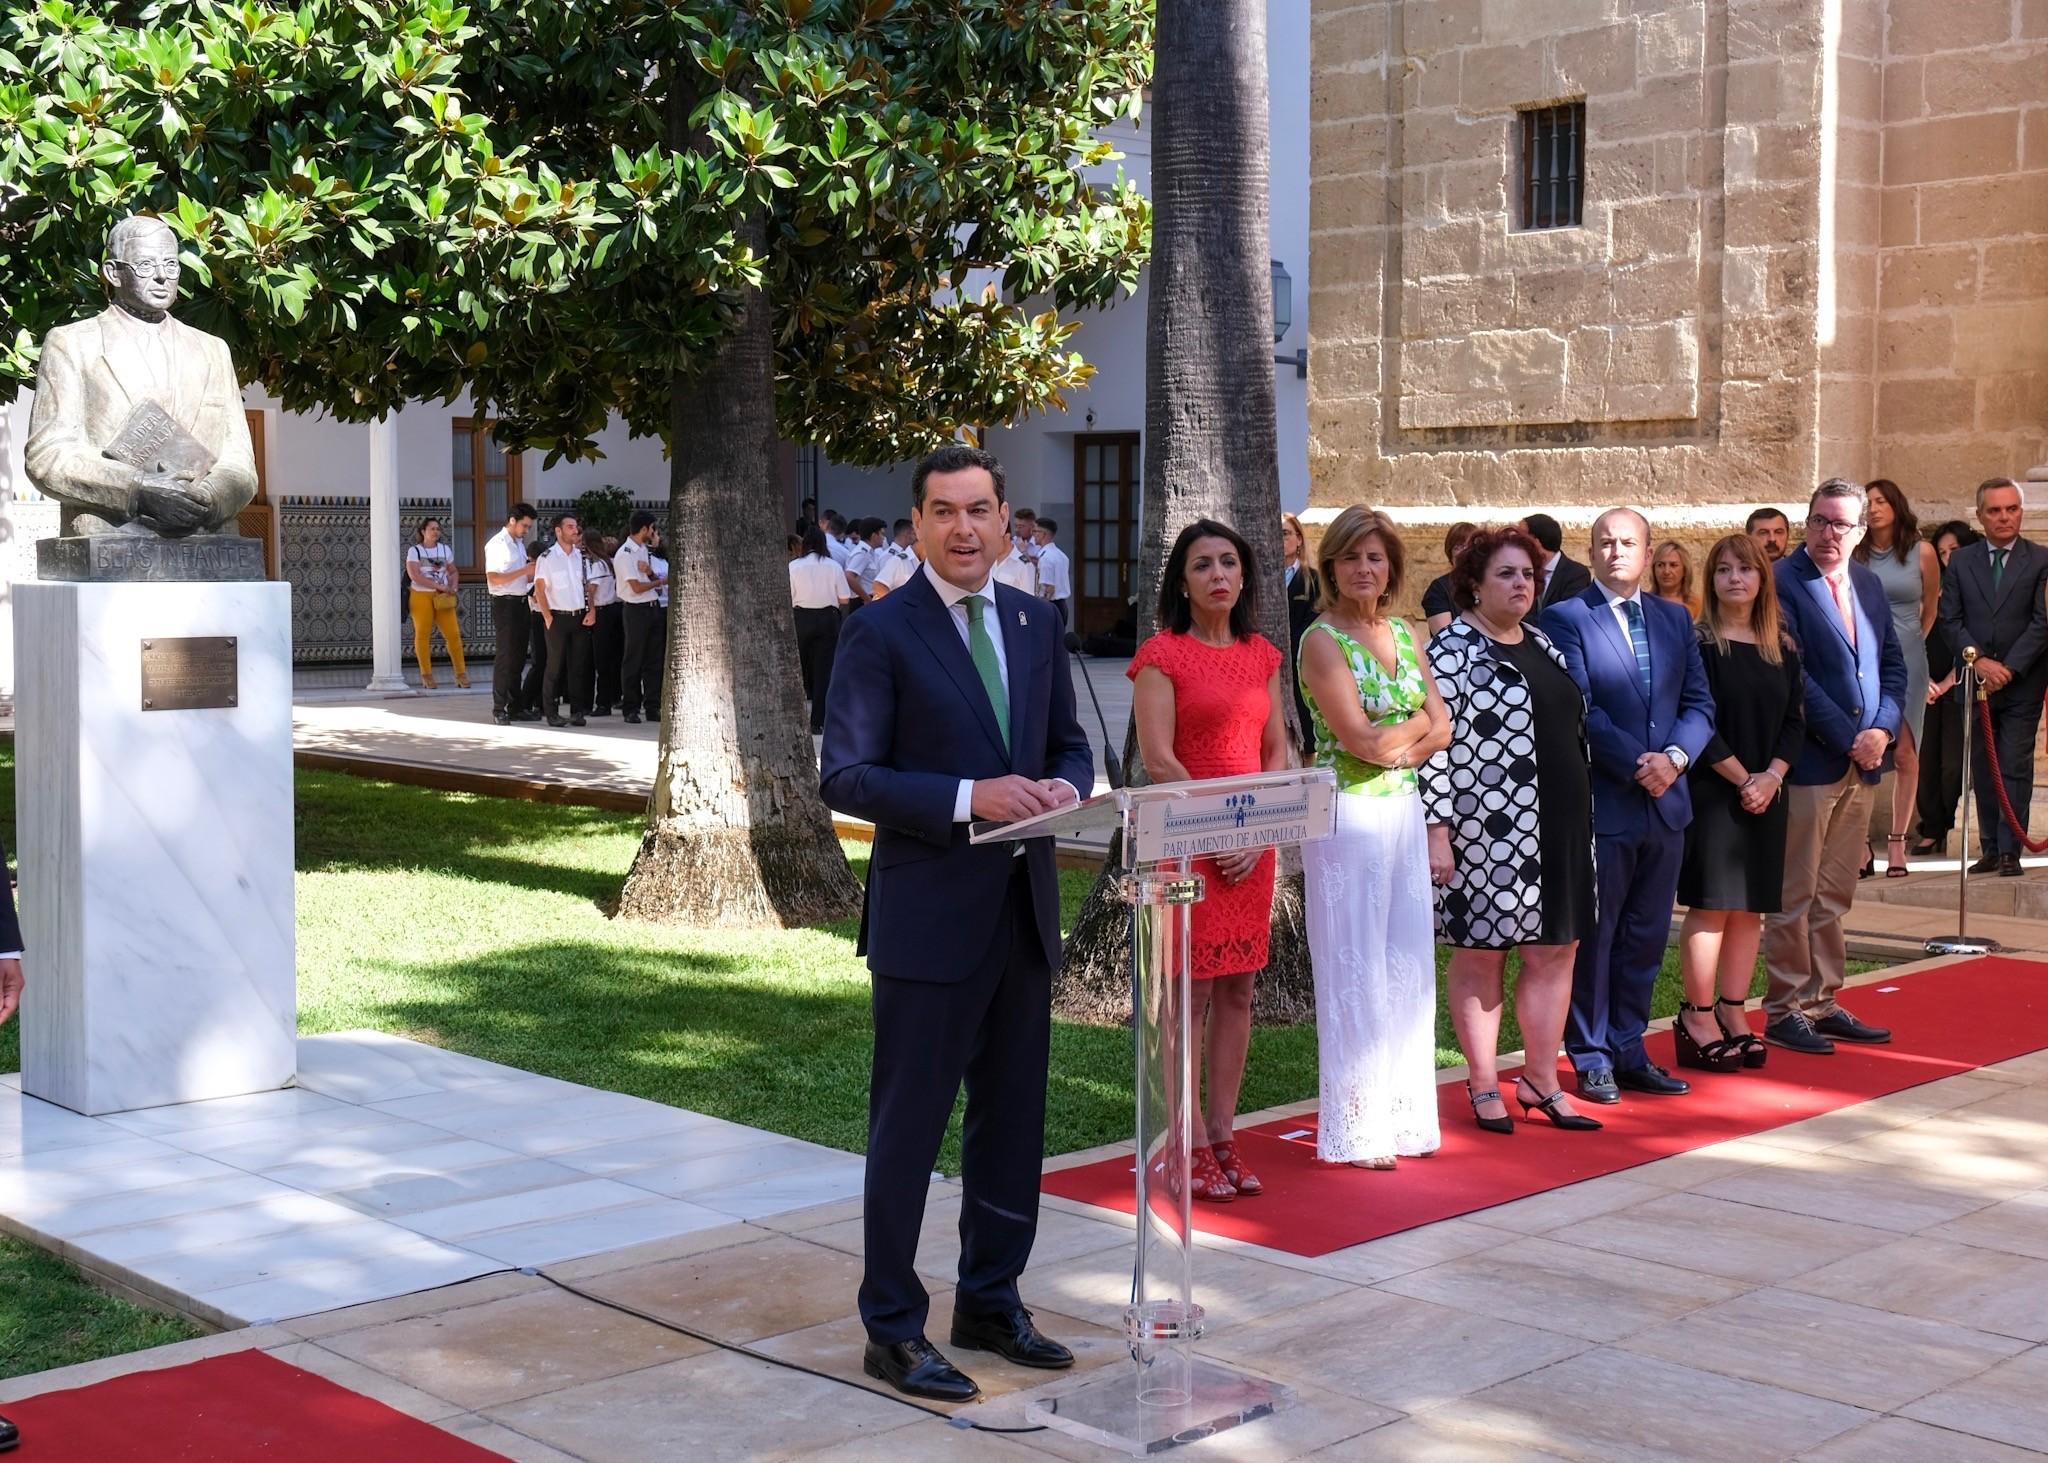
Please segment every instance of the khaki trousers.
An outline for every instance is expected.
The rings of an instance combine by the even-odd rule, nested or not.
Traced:
[[[1765,1005],[1767,1020],[1777,1021],[1797,1010],[1816,1020],[1837,1010],[1835,997],[1845,978],[1845,937],[1841,921],[1852,904],[1864,855],[1872,790],[1852,767],[1842,780],[1830,785],[1785,787],[1789,810],[1785,864],[1785,886],[1781,912],[1765,916],[1763,945],[1768,977]]]

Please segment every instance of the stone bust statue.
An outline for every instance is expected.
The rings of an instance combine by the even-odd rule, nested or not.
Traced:
[[[176,538],[233,531],[234,518],[253,498],[257,484],[252,444],[230,351],[223,340],[180,323],[169,313],[179,291],[179,254],[173,231],[157,218],[131,215],[110,230],[101,271],[113,301],[101,315],[50,331],[43,344],[25,453],[26,474],[39,491],[61,503],[65,536],[142,535]]]

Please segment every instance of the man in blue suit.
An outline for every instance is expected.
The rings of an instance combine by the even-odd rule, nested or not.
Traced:
[[[1873,571],[1850,557],[1864,527],[1866,490],[1842,479],[1829,479],[1810,498],[1804,545],[1773,566],[1782,622],[1801,650],[1806,741],[1789,775],[1785,888],[1780,912],[1766,916],[1763,945],[1768,977],[1765,1040],[1794,1051],[1827,1055],[1839,1040],[1875,1044],[1890,1040],[1890,1031],[1863,1023],[1838,1005],[1836,996],[1844,981],[1846,952],[1842,920],[1852,902],[1865,853],[1870,801],[1888,761],[1900,721],[1908,676],[1883,586]]]
[[[1680,605],[1640,592],[1649,554],[1649,526],[1642,513],[1618,507],[1596,519],[1591,540],[1594,585],[1544,611],[1541,621],[1587,700],[1596,850],[1597,920],[1594,937],[1578,946],[1566,1043],[1582,1096],[1598,1103],[1618,1102],[1620,1088],[1660,1095],[1683,1094],[1689,1086],[1649,1060],[1643,1042],[1656,978],[1666,949],[1691,802],[1684,770],[1701,754],[1713,732],[1713,705],[1691,620]]]
[[[963,1078],[967,1093],[962,1160],[961,1252],[951,1334],[954,1347],[992,1351],[1027,1367],[1066,1368],[1072,1353],[1036,1329],[1016,1287],[1036,1236],[1049,1047],[1051,975],[1060,955],[1058,883],[1051,840],[971,846],[970,820],[1013,822],[1076,801],[1093,787],[1093,755],[1078,720],[1058,610],[992,578],[1010,527],[1001,465],[990,453],[952,445],[925,457],[913,474],[913,519],[925,562],[920,573],[846,622],[828,695],[822,755],[822,795],[830,806],[876,825],[859,948],[869,958],[875,1035],[864,1203],[865,1271],[858,1302],[868,1338],[863,1369],[907,1394],[950,1402],[971,1401],[979,1389],[924,1337],[928,1298],[914,1267],[930,1173]]]

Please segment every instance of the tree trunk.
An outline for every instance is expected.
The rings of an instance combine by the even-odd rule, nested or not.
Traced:
[[[1159,0],[1153,90],[1152,192],[1154,229],[1148,288],[1146,420],[1138,625],[1155,624],[1159,574],[1168,546],[1188,522],[1207,515],[1230,524],[1250,542],[1257,566],[1261,633],[1284,648],[1289,636],[1280,542],[1269,232],[1269,143],[1265,0]],[[1077,921],[1055,988],[1056,1007],[1076,1019],[1119,1022],[1130,1017],[1128,913],[1110,882],[1121,853],[1115,851]],[[1300,1021],[1313,1014],[1313,989],[1303,922],[1298,860],[1285,859],[1276,895],[1270,963],[1258,981],[1255,1014],[1268,1021]],[[1143,783],[1143,767],[1131,756],[1132,783]]]
[[[848,865],[822,798],[797,660],[789,597],[775,453],[772,313],[761,290],[748,288],[736,296],[736,325],[713,363],[700,375],[675,380],[671,410],[672,469],[669,526],[671,600],[658,765],[648,828],[621,895],[621,916],[717,927],[813,924],[857,913],[863,894]],[[758,256],[766,251],[764,219],[757,212],[740,223],[740,236]],[[671,126],[680,141],[692,101],[684,82],[671,98]]]

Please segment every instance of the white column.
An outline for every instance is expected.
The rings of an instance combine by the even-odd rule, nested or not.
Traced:
[[[403,692],[408,689],[401,670],[399,597],[401,568],[398,455],[396,422],[388,416],[370,424],[369,459],[370,532],[373,649],[373,672],[366,689],[371,692]]]

